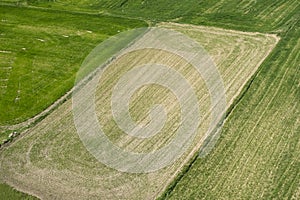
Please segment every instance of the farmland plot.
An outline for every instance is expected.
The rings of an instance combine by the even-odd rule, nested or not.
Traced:
[[[300,131],[300,70],[300,39],[299,16],[295,24],[283,38],[265,63],[261,66],[261,70],[255,78],[251,86],[245,94],[242,99],[228,118],[223,129],[222,138],[208,157],[197,159],[190,169],[172,191],[168,199],[245,199],[300,199]]]
[[[78,69],[85,56],[100,42],[120,31],[142,26],[146,26],[146,22],[98,15],[71,13],[28,8],[22,8],[7,6],[0,6],[0,111],[0,138],[2,139],[1,131],[7,126],[22,122],[27,119],[34,116],[44,110],[56,100],[72,88],[75,76]]]
[[[99,12],[121,16],[130,17],[158,22],[165,21],[169,21],[199,25],[207,25],[221,27],[225,27],[229,29],[235,29],[246,31],[272,32],[285,31],[287,30],[290,16],[298,12],[299,0],[290,0],[286,1],[280,0],[266,0],[262,1],[246,0],[205,0],[199,1],[183,0],[179,1],[169,0],[155,0],[149,1],[133,0],[129,1],[119,0],[76,0],[78,1],[70,0],[53,1],[43,0],[36,1],[18,0],[12,0],[9,2],[21,2],[25,5],[31,5],[43,7],[50,7],[55,9],[74,10],[78,10],[92,12]]]
[[[143,174],[135,174],[125,173],[112,169],[97,161],[86,149],[77,135],[72,114],[72,102],[69,100],[52,113],[36,126],[31,129],[19,139],[0,152],[1,160],[1,180],[21,190],[45,199],[62,198],[68,199],[81,198],[90,199],[94,198],[117,199],[121,198],[132,199],[138,199],[153,198],[159,196],[178,173],[182,167],[194,154],[200,147],[210,119],[210,106],[209,95],[204,82],[201,78],[196,76],[191,65],[181,58],[164,51],[147,49],[135,52],[131,52],[124,56],[119,57],[106,67],[112,70],[105,70],[100,80],[103,84],[96,89],[96,109],[99,122],[104,124],[103,129],[108,131],[107,137],[121,148],[136,152],[148,152],[166,145],[173,136],[174,132],[179,126],[178,119],[179,107],[173,94],[159,85],[149,85],[141,88],[133,95],[130,104],[131,117],[138,123],[147,124],[149,120],[147,111],[155,104],[163,104],[168,112],[167,121],[161,133],[149,139],[142,140],[131,137],[121,132],[113,119],[110,108],[110,98],[112,94],[112,88],[116,83],[121,74],[129,70],[130,66],[138,66],[144,63],[151,63],[160,62],[169,66],[184,75],[191,84],[197,96],[204,117],[190,148],[173,164],[155,172]],[[262,62],[278,42],[278,38],[273,35],[266,35],[258,33],[247,33],[213,28],[163,23],[158,26],[180,31],[188,35],[203,45],[211,55],[223,79],[226,92],[227,109],[246,82],[255,72]]]

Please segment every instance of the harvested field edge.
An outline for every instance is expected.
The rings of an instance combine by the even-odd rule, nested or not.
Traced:
[[[289,26],[285,32],[279,34],[281,38],[279,42],[278,42],[276,46],[267,58],[263,62],[255,73],[243,88],[242,92],[240,93],[228,110],[226,114],[226,121],[231,119],[229,118],[231,114],[242,100],[245,95],[247,95],[246,92],[251,89],[252,84],[255,82],[255,78],[258,77],[260,72],[264,70],[262,69],[267,67],[273,64],[275,59],[278,54],[283,54],[285,55],[290,53],[290,49],[292,49],[293,48],[289,48],[288,52],[281,53],[282,49],[287,48],[286,46],[288,45],[290,41],[296,38],[295,35],[295,30],[300,21],[298,21],[300,20],[295,18]],[[189,163],[190,164],[185,166],[189,168],[188,169],[184,171],[182,170],[183,175],[179,174],[182,175],[176,179],[168,186],[166,190],[158,199],[162,200],[163,199],[169,199],[170,194],[172,194],[172,193],[178,184],[187,172],[194,166],[195,162],[198,159],[194,159],[189,162]],[[283,59],[281,59],[279,64],[282,64]],[[292,199],[292,196],[288,197]],[[275,198],[275,196],[272,197]]]
[[[256,32],[249,32],[216,27],[208,26],[201,26],[202,27],[208,28],[213,31],[222,30],[222,29],[227,32],[238,34],[252,35],[262,34],[271,37],[275,38],[276,42],[274,46],[267,52],[265,56],[257,65],[257,69],[249,79],[244,84],[233,98],[231,102],[226,102],[229,106],[225,114],[223,123],[219,127],[215,127],[212,133],[210,133],[210,137],[203,141],[203,144],[198,151],[193,151],[193,149],[189,155],[188,154],[189,158],[178,168],[181,169],[179,172],[175,173],[173,177],[168,180],[170,180],[166,187],[162,188],[162,190],[157,193],[164,192],[156,198],[160,200],[167,199],[177,184],[192,167],[197,158],[207,156],[206,153],[202,154],[206,149],[211,147],[210,143],[213,146],[218,144],[218,141],[212,140],[219,137],[221,133],[221,129],[218,129],[225,123],[232,112],[242,99],[251,86],[255,78],[262,68],[263,64],[268,62],[268,59],[272,57],[273,53],[277,51],[281,39],[278,35]],[[192,28],[199,27],[199,26],[190,24],[181,24],[170,22],[162,22],[157,25],[165,25],[169,24],[173,25],[175,24],[182,27],[186,26]]]
[[[194,152],[194,153],[187,163],[186,162],[182,168],[182,169],[168,185],[168,186],[161,191],[165,191],[156,199],[161,200],[168,199],[168,197],[172,192],[175,188],[176,186],[185,175],[192,167],[196,160],[201,157],[208,156],[211,152],[209,154],[205,155],[201,155],[201,154],[206,148],[210,148],[210,143],[215,141],[211,141],[210,139],[219,134],[221,134],[220,130],[217,126],[214,133],[212,133],[212,137],[208,138],[204,141],[204,145],[198,150],[200,151]],[[234,99],[227,110],[226,111],[224,120],[222,125],[221,126],[227,121],[230,115],[231,114],[250,88],[254,80],[264,65],[266,65],[276,52],[279,51],[280,44],[282,43],[280,38],[277,35],[277,42],[275,47],[268,52],[269,54],[262,61],[259,65],[258,69],[255,72],[245,84],[241,89],[241,90]],[[232,30],[234,32],[238,32],[240,31],[236,31]],[[217,143],[214,145],[218,145],[218,140]],[[266,34],[269,35],[273,35],[271,34]],[[247,33],[249,32],[245,32],[243,33]]]

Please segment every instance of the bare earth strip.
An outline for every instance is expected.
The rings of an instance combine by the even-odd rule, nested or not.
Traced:
[[[163,192],[165,188],[200,147],[210,119],[210,105],[209,96],[202,79],[195,75],[193,68],[182,59],[163,51],[144,50],[137,52],[132,52],[123,57],[119,58],[109,66],[114,70],[107,70],[101,80],[103,84],[97,89],[96,100],[96,108],[99,119],[104,125],[104,129],[111,134],[107,135],[115,144],[129,151],[146,152],[160,148],[169,142],[178,126],[178,111],[179,107],[173,94],[160,86],[154,85],[141,88],[133,95],[130,107],[133,119],[142,124],[148,123],[147,112],[152,105],[159,103],[165,105],[168,112],[168,120],[161,133],[147,140],[133,138],[121,132],[115,123],[110,112],[110,100],[112,88],[121,74],[129,70],[129,66],[152,62],[158,62],[170,66],[183,74],[194,88],[199,99],[204,120],[199,128],[193,144],[187,152],[173,164],[158,171],[146,174],[132,174],[124,173],[111,169],[100,163],[87,151],[77,135],[72,116],[72,103],[69,99],[42,121],[9,146],[1,150],[0,157],[1,180],[15,187],[20,190],[37,196],[44,199],[132,199],[153,199]],[[200,43],[211,55],[223,79],[226,91],[227,109],[244,85],[255,72],[266,57],[275,46],[279,40],[276,36],[257,33],[249,33],[206,27],[163,23],[158,26],[176,30],[184,33]]]

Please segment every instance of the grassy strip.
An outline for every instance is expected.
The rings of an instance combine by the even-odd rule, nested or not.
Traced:
[[[282,25],[286,23],[289,18],[291,13],[296,13],[297,11],[296,7],[300,4],[297,0],[283,1],[279,0],[253,1],[243,1],[233,0],[223,1],[213,0],[195,1],[185,0],[181,1],[165,0],[146,1],[134,0],[130,1],[118,0],[115,1],[103,0],[96,1],[92,0],[80,0],[75,3],[71,0],[58,1],[36,0],[13,0],[8,2],[19,5],[32,5],[56,9],[75,10],[94,12],[111,13],[128,17],[138,18],[148,20],[155,22],[168,21],[174,21],[184,23],[190,23],[194,24],[215,26],[232,29],[236,29],[246,31],[253,31],[266,32],[284,28]]]
[[[2,199],[11,200],[36,200],[39,199],[35,197],[18,191],[6,184],[0,183],[0,195]]]
[[[198,153],[195,153],[193,157],[190,160],[182,169],[178,174],[174,180],[172,181],[164,192],[164,193],[160,195],[157,199],[158,200],[168,199],[169,195],[170,196],[174,189],[181,180],[185,175],[191,168],[197,159],[198,157]]]

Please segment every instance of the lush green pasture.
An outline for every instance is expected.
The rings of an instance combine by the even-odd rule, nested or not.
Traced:
[[[169,0],[113,0],[64,0],[58,1],[38,0],[10,0],[9,2],[19,2],[20,5],[31,5],[49,7],[60,9],[83,10],[97,12],[103,12],[130,17],[146,19],[153,21],[174,21],[186,23],[210,25],[235,29],[255,31],[263,32],[268,31],[273,31],[279,28],[282,29],[287,29],[281,25],[285,24],[290,17],[294,13],[298,12],[297,7],[299,4],[299,0],[291,0],[287,1],[281,0],[262,0],[258,1],[248,0],[203,0],[199,1],[183,0],[179,1]]]
[[[264,63],[247,91],[229,117],[223,129],[221,137],[218,144],[210,155],[204,158],[197,159],[189,170],[172,190],[171,194],[165,194],[171,199],[224,199],[300,199],[300,123],[299,119],[300,113],[300,35],[299,20],[295,20],[294,24],[288,32],[283,35],[283,38],[271,55]]]
[[[65,93],[72,88],[77,70],[85,57],[97,44],[110,36],[122,31],[136,27],[145,26],[146,24],[140,21],[121,18],[97,15],[72,13],[28,8],[22,8],[6,6],[0,6],[0,111],[0,125],[5,125],[17,123],[35,115],[46,108]]]
[[[16,200],[20,199],[25,200],[33,200],[38,199],[34,197],[27,194],[22,193],[18,191],[17,191],[9,186],[5,184],[1,184],[0,182],[0,196],[6,200]]]

